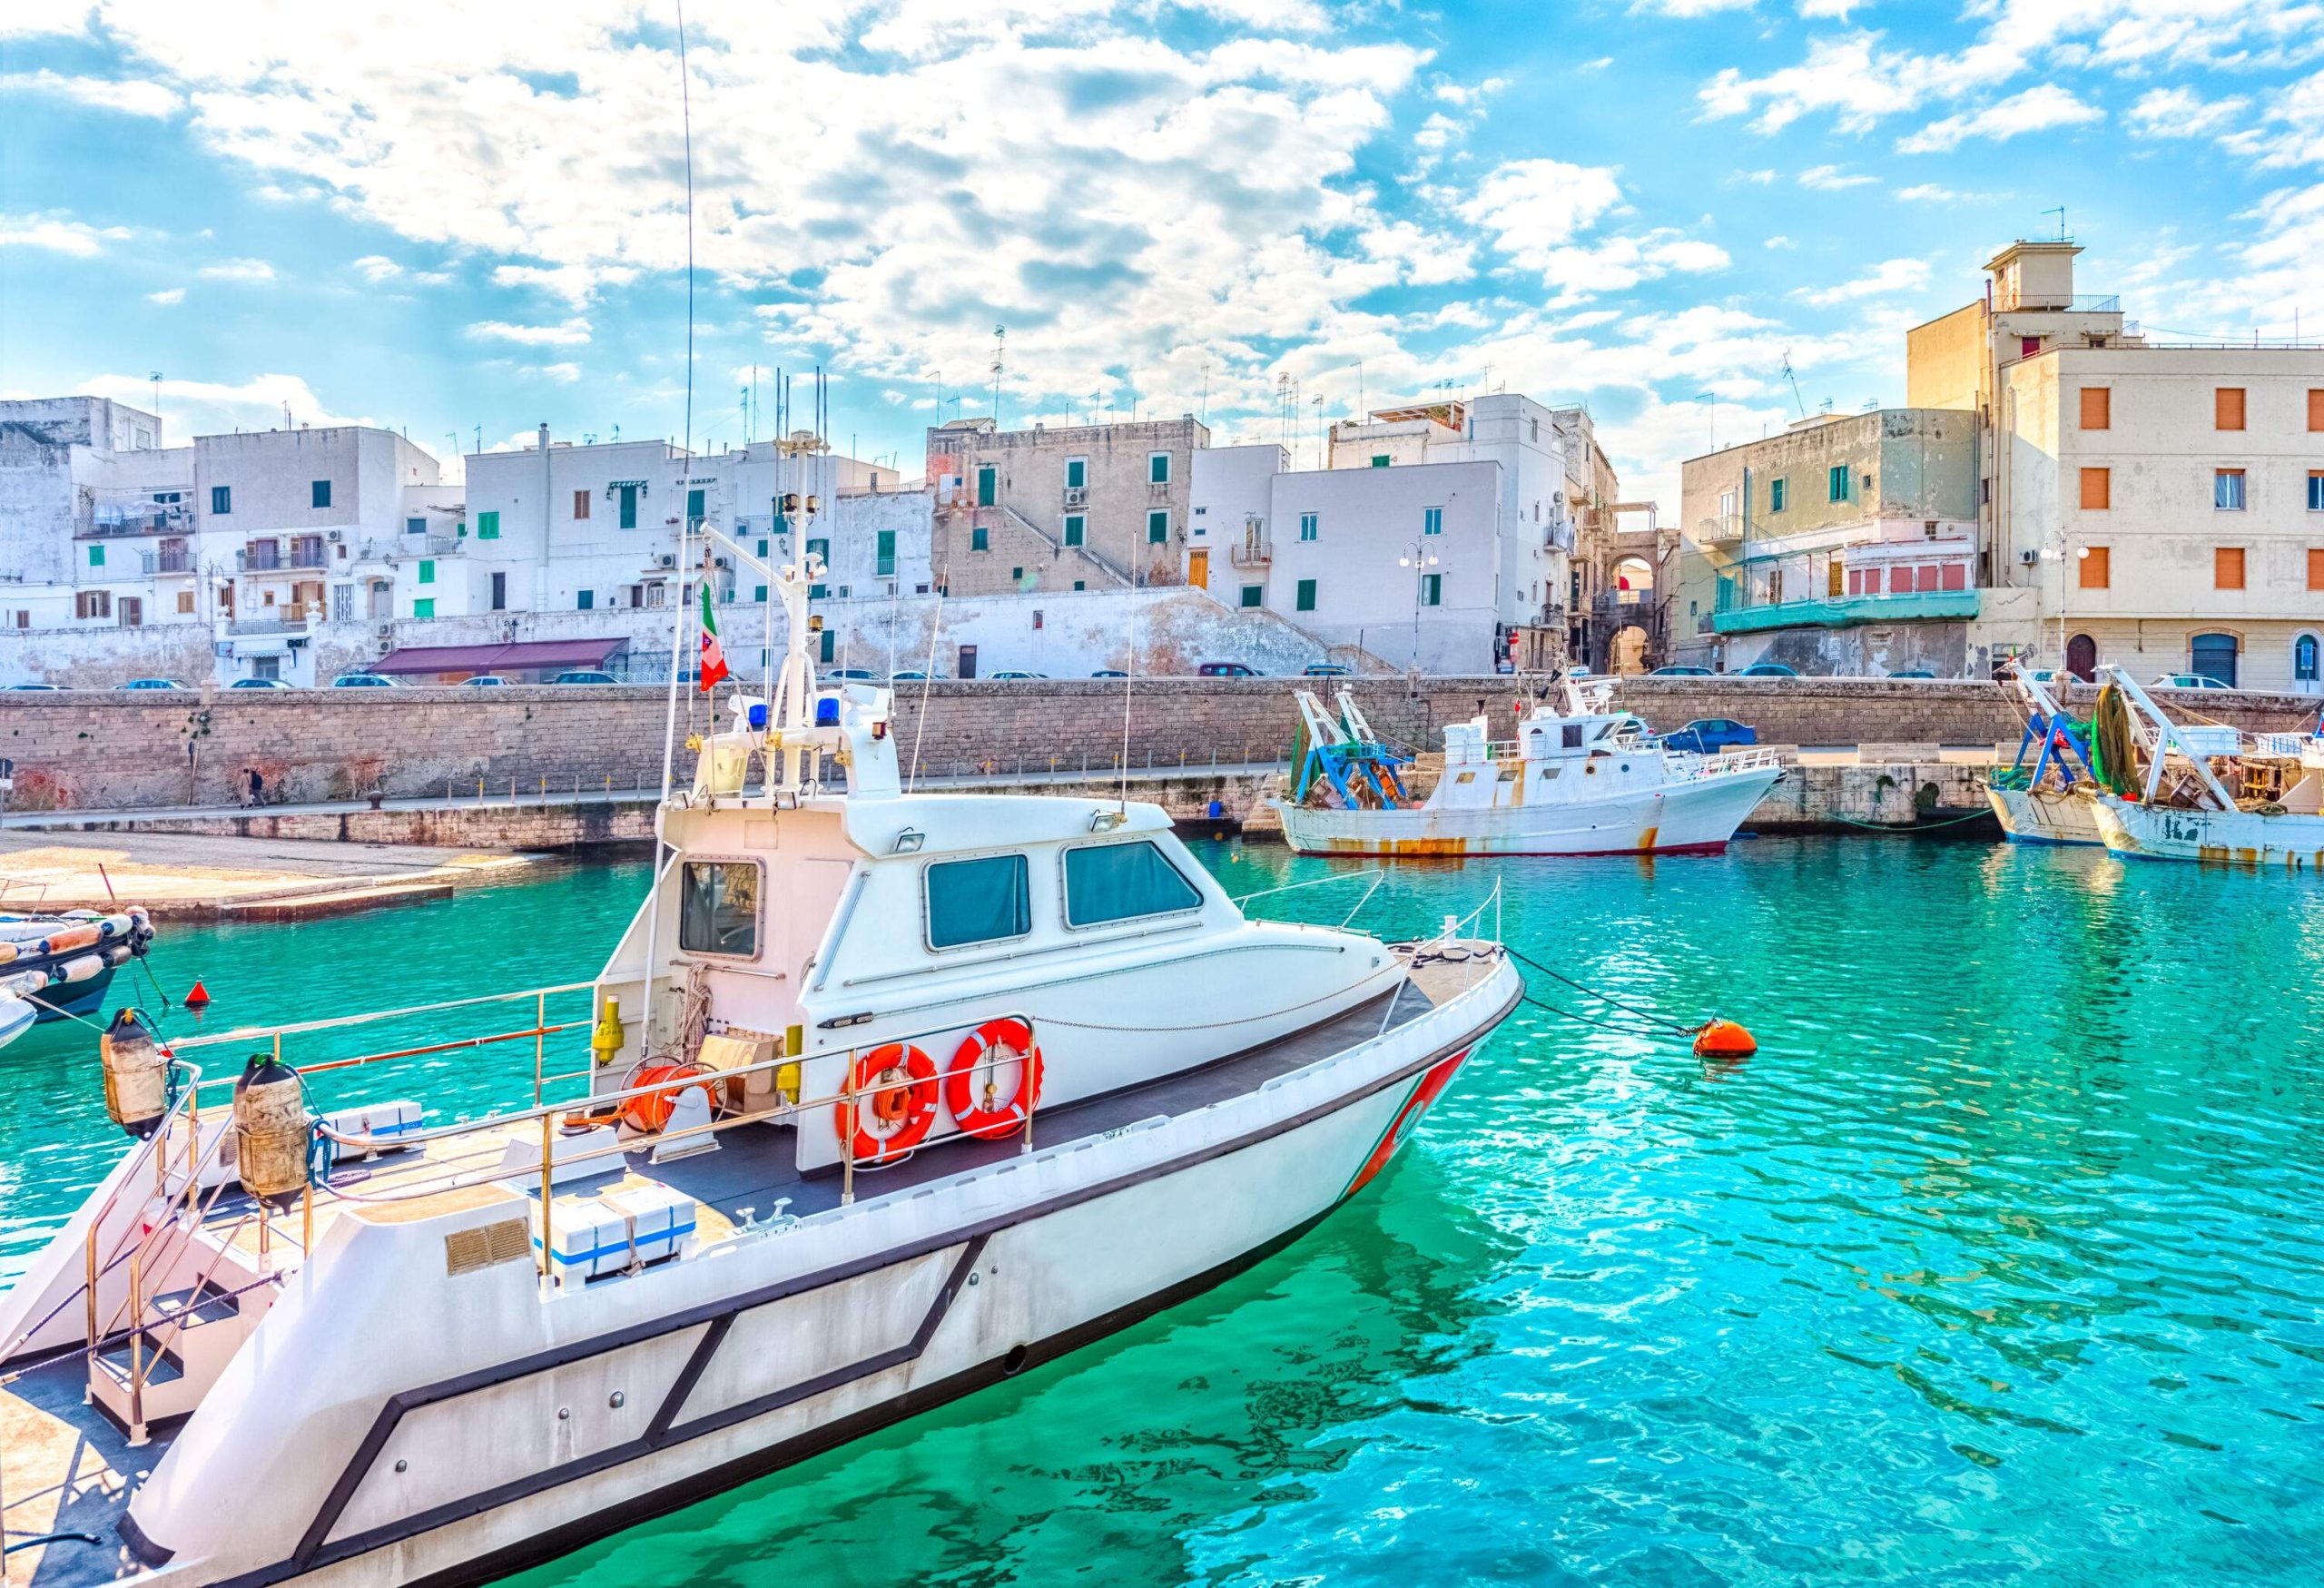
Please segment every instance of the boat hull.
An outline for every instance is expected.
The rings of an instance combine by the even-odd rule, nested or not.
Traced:
[[[2094,799],[2053,789],[2006,789],[1987,787],[1987,799],[2007,837],[2013,842],[2037,844],[2099,846],[2104,843],[2094,815]]]
[[[2109,797],[2095,802],[2095,818],[2107,849],[2124,857],[2192,862],[2201,863],[2295,870],[2324,869],[2324,816],[2290,814],[2277,815],[2152,806]]]
[[[1781,775],[1780,768],[1768,767],[1673,784],[1600,801],[1465,809],[1320,810],[1278,803],[1285,843],[1299,853],[1403,857],[1495,855],[1580,857],[1720,852]]]

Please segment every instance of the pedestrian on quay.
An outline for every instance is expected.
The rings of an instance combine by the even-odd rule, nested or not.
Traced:
[[[264,793],[264,781],[261,774],[255,767],[247,770],[248,789],[245,805],[256,807],[262,804]]]

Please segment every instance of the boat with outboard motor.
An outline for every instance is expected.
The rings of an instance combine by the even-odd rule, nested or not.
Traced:
[[[40,1022],[90,1016],[99,1011],[117,969],[147,953],[155,932],[143,907],[130,907],[107,913],[87,909],[54,912],[0,912],[0,1047],[5,1047]]]
[[[1581,682],[1569,676],[1560,680],[1566,709],[1519,703],[1516,740],[1491,742],[1485,715],[1444,726],[1443,770],[1425,799],[1413,801],[1405,793],[1401,768],[1410,761],[1385,749],[1344,691],[1336,719],[1308,692],[1299,693],[1303,745],[1290,798],[1275,802],[1287,844],[1299,853],[1391,856],[1588,855],[1718,852],[1784,773],[1772,750],[1748,748],[1708,755],[1666,748],[1636,715],[1611,706],[1612,680]]]
[[[762,571],[788,612],[790,645],[764,700],[737,699],[658,812],[662,857],[639,910],[593,982],[159,1041],[132,1015],[118,1016],[103,1048],[110,1113],[136,1139],[0,1303],[0,1501],[15,1570],[44,1584],[454,1583],[480,1580],[794,1461],[1019,1372],[1213,1286],[1298,1235],[1374,1178],[1522,992],[1498,936],[1498,892],[1426,941],[1390,943],[1347,930],[1252,919],[1141,801],[913,793],[900,782],[886,689],[813,682],[805,597],[821,559],[773,569],[714,529],[684,538]],[[420,1100],[389,1097],[315,1117],[294,1060],[312,1050],[337,1069],[499,1040],[532,1049],[535,1105],[484,1119],[434,1121]],[[339,1058],[350,1033],[388,1018],[402,1022],[387,1052]],[[460,1022],[514,1008],[518,1029],[477,1034]],[[252,1058],[237,1076],[203,1070],[217,1048]],[[591,1051],[568,1076],[556,1050],[586,1031]],[[553,1020],[552,1001],[587,995],[586,1014]]]
[[[2093,797],[2099,786],[2091,767],[2087,725],[2073,718],[2034,672],[2012,666],[2002,678],[2028,720],[2012,766],[1995,771],[1986,781],[1987,799],[2007,838],[2014,843],[2100,846],[2103,842],[2095,820]]]
[[[2107,849],[2122,856],[2296,869],[2324,868],[2324,739],[2313,733],[2246,733],[2229,724],[2180,724],[2125,669],[2109,665],[2099,669],[2108,683],[2093,722],[2100,764],[2111,790],[2093,802],[2093,818]],[[2137,749],[2106,749],[2110,739]]]

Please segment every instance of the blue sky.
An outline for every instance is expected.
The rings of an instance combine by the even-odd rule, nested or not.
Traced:
[[[1979,263],[2010,237],[2053,232],[2064,204],[2085,291],[2113,291],[2150,328],[2222,340],[2324,328],[2324,6],[2299,0],[1975,0],[1965,8],[1839,0],[1650,0],[1441,7],[1315,0],[841,0],[817,6],[694,3],[687,15],[694,145],[695,444],[741,440],[749,370],[831,370],[837,444],[916,463],[931,417],[990,411],[995,325],[1009,327],[1000,404],[1006,422],[1203,410],[1219,440],[1299,438],[1368,402],[1502,388],[1590,406],[1631,497],[1676,508],[1675,460],[1794,413],[1787,355],[1807,408],[1902,401],[1902,331],[1977,295]],[[351,418],[401,428],[435,451],[505,444],[546,419],[564,437],[684,433],[685,172],[674,5],[332,7],[144,0],[0,14],[0,393],[91,390],[150,404],[155,370],[171,433]]]

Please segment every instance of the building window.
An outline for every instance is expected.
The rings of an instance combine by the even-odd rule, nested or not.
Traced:
[[[125,627],[142,626],[143,616],[142,597],[123,597],[119,603],[118,610],[120,626]]]
[[[1167,510],[1149,510],[1147,520],[1147,537],[1150,544],[1166,544],[1169,536],[1169,519]]]
[[[436,565],[432,559],[422,559],[418,564],[417,582],[421,585],[429,585],[435,582]]]
[[[500,534],[499,513],[497,509],[478,512],[476,518],[478,539],[497,539]]]
[[[1010,578],[1012,584],[1022,584],[1024,577],[1024,570],[1021,567],[1012,567]]]
[[[211,489],[211,512],[214,515],[226,515],[231,512],[231,487],[226,486],[213,486]]]
[[[2083,387],[2080,392],[2080,427],[2086,431],[2111,429],[2111,389],[2103,387]]]
[[[1079,547],[1085,544],[1086,518],[1084,515],[1076,514],[1066,516],[1063,522],[1063,544],[1069,547]]]
[[[2307,508],[2310,512],[2324,512],[2324,471],[2310,470],[2307,478]]]
[[[1086,590],[1086,581],[1078,579],[1073,582],[1072,589],[1078,592]]]
[[[2324,548],[2310,547],[2307,552],[2307,586],[2309,590],[2324,590]]]
[[[2312,432],[2324,432],[2324,389],[2309,389],[2307,394],[2308,431]]]
[[[591,515],[592,494],[587,489],[576,489],[573,493],[572,519],[578,521],[590,519]]]
[[[182,616],[192,616],[195,610],[194,592],[189,589],[176,592],[176,612]]]
[[[1088,459],[1084,458],[1071,458],[1067,459],[1065,483],[1068,489],[1086,489],[1088,483]]]
[[[2087,589],[2105,589],[2110,587],[2111,573],[2111,550],[2109,547],[2093,546],[2083,548],[2079,560],[2079,587]]]
[[[1847,465],[1831,466],[1828,471],[1827,488],[1829,500],[1835,502],[1845,502],[1850,499],[1850,470]]]
[[[1024,936],[1031,931],[1029,860],[1023,853],[931,863],[923,875],[928,947],[940,950]]]
[[[2246,392],[2244,388],[2215,388],[2215,429],[2221,430],[2243,430],[2246,427]]]
[[[109,591],[80,591],[75,596],[76,617],[84,619],[110,618],[112,615],[112,597]]]
[[[2221,547],[2214,550],[2214,587],[2222,590],[2240,590],[2245,588],[2245,551],[2243,547]]]
[[[875,577],[892,577],[895,571],[896,531],[882,530],[876,533],[875,545]]]
[[[101,545],[92,545],[88,549],[88,565],[92,567],[101,567],[105,566],[105,547]]]
[[[425,534],[428,527],[426,518],[413,517],[406,519],[406,532],[409,534]]]
[[[2080,471],[2080,506],[2084,510],[2108,510],[2111,506],[2111,470],[2107,468],[2083,468]]]
[[[1773,512],[1783,512],[1787,508],[1787,481],[1783,478],[1774,478],[1769,483],[1769,510]]]
[[[435,597],[415,597],[412,615],[416,618],[431,618],[436,616],[435,608],[436,605]]]
[[[1538,443],[1540,439],[1540,429],[1538,418],[1530,420],[1531,431],[1531,439],[1532,442]]]
[[[683,864],[679,924],[680,947],[683,951],[748,958],[757,955],[761,869],[756,862],[688,862]]]
[[[972,527],[970,533],[970,551],[975,552],[985,552],[989,550],[989,530],[983,527]]]
[[[1427,574],[1421,577],[1421,605],[1432,607],[1440,606],[1442,601],[1442,574]]]
[[[1319,537],[1319,514],[1311,512],[1299,515],[1298,539],[1303,542],[1315,542]]]
[[[2244,469],[2216,469],[2214,478],[2214,508],[2224,510],[2244,510],[2246,504]]]
[[[2303,633],[2295,641],[2293,650],[2293,676],[2296,683],[2313,685],[2319,681],[2319,648],[2317,636]]]
[[[1168,452],[1154,452],[1149,454],[1149,483],[1166,485],[1170,481],[1170,458]]]
[[[1246,585],[1240,587],[1240,607],[1246,608],[1256,608],[1263,605],[1264,587],[1256,585]]]
[[[2230,688],[2237,684],[2238,642],[2233,635],[2213,633],[2193,635],[2190,643],[2191,671],[2208,676]]]
[[[835,659],[835,631],[827,628],[820,633],[818,661],[828,664]]]
[[[1392,463],[1392,456],[1387,454],[1372,455],[1370,466],[1376,469],[1383,469],[1390,467]]]
[[[706,490],[697,488],[687,490],[686,513],[689,526],[699,525],[706,516],[705,507]]]
[[[636,528],[638,501],[640,491],[639,487],[634,484],[625,484],[615,488],[618,507],[617,525],[621,529]]]
[[[1295,590],[1295,610],[1302,612],[1314,612],[1316,606],[1316,580],[1311,578],[1297,581]]]
[[[991,507],[997,504],[998,473],[996,466],[981,465],[977,469],[976,504],[980,507]]]
[[[594,589],[581,589],[576,592],[576,609],[586,611],[594,609]]]
[[[310,481],[310,506],[314,508],[329,508],[331,505],[331,482],[327,479]]]
[[[1423,509],[1423,535],[1427,536],[1440,536],[1443,532],[1443,508],[1439,507],[1431,507]]]

